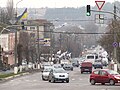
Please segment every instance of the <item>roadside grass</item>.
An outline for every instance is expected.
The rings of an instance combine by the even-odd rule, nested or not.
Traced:
[[[0,79],[5,78],[16,75],[21,74],[24,72],[19,72],[16,74],[12,73],[4,74],[0,74]]]

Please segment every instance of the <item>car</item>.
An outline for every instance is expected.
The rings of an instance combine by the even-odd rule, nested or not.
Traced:
[[[72,65],[75,67],[79,67],[79,61],[75,59],[73,60],[71,60]]]
[[[80,70],[81,68],[81,75],[83,72],[87,72],[92,73],[92,63],[90,62],[82,62],[81,65]]]
[[[61,82],[67,81],[65,82],[69,83],[69,73],[68,73],[62,68],[52,68],[54,69],[50,69],[52,70],[50,71],[48,80],[49,82],[53,82],[53,83],[57,81],[63,81]]]
[[[63,67],[64,70],[69,70],[73,71],[73,65],[71,64],[64,64]]]
[[[94,69],[99,68],[103,69],[103,65],[101,60],[95,60],[93,67],[94,65]]]
[[[53,67],[48,67],[44,68],[44,70],[42,72],[42,80],[48,80],[49,74],[52,68]]]
[[[120,83],[120,74],[117,72],[113,70],[105,69],[100,69],[98,70],[94,70],[90,76],[90,79],[89,80],[92,85],[95,85],[96,83],[100,83],[104,85],[105,83],[109,83],[111,85],[115,85],[115,83]]]
[[[53,68],[62,68],[61,64],[53,64]]]
[[[49,64],[51,63],[45,62],[41,64],[41,71],[43,71],[45,67],[49,67],[50,66],[51,67],[53,65]]]

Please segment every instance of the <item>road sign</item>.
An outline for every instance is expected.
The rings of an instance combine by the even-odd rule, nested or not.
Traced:
[[[113,42],[112,45],[114,47],[118,47],[119,46],[117,42]]]
[[[95,14],[95,23],[100,24],[104,24],[104,14]]]
[[[101,10],[105,2],[106,1],[95,1],[96,4],[99,10]]]
[[[16,19],[12,19],[8,21],[12,24],[12,25],[16,23],[18,21]]]

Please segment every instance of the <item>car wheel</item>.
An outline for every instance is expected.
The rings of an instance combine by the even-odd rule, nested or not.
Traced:
[[[66,80],[66,83],[69,83],[69,80]]]
[[[47,80],[50,82],[51,82],[51,80]]]
[[[50,78],[48,78],[48,81],[51,82]]]
[[[110,85],[115,85],[115,81],[111,79],[110,82],[109,80]]]
[[[54,77],[53,79],[52,77],[51,82],[54,83],[55,81]]]
[[[95,80],[93,79],[90,81],[91,85],[95,85]]]
[[[45,80],[43,77],[42,75],[42,80]]]

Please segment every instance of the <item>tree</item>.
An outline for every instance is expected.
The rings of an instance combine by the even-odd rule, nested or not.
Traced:
[[[13,5],[14,7],[13,0],[8,0],[7,3],[7,4],[6,8],[0,8],[0,22],[4,24],[10,24],[9,19],[10,21],[13,17],[14,19],[14,10]]]
[[[111,54],[113,55],[110,57],[114,57],[113,54],[114,48],[112,44],[113,44],[115,38],[114,38],[116,35],[116,42],[119,43],[120,41],[120,32],[119,34],[120,28],[120,21],[119,20],[115,21],[113,19],[111,23],[110,22],[107,28],[109,30],[105,33],[110,33],[108,34],[102,35],[102,37],[98,40],[100,41],[98,41],[100,45],[104,47],[106,51],[107,51]],[[117,48],[117,59],[120,63],[120,57],[119,53],[120,51],[120,47],[119,46],[115,47]]]
[[[7,8],[6,6],[7,10],[8,20],[12,19],[13,17],[14,19],[14,6],[13,8],[14,5],[13,0],[8,0],[7,3]]]

